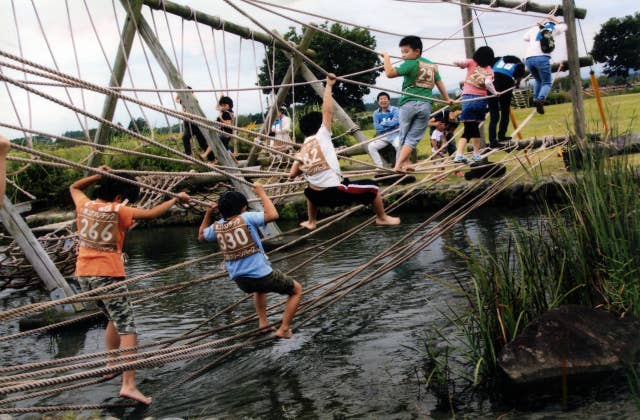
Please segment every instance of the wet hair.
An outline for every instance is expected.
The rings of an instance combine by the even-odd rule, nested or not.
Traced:
[[[415,36],[405,36],[400,40],[399,45],[400,47],[404,46],[408,46],[414,50],[420,50],[420,56],[422,53],[423,46],[422,41],[419,37]]]
[[[229,105],[229,110],[233,109],[233,101],[230,97],[226,96],[221,96],[218,103],[220,105]]]
[[[493,65],[495,59],[493,50],[487,46],[482,46],[476,50],[473,56],[473,60],[477,62],[480,67],[484,67]]]
[[[238,215],[242,213],[243,207],[248,206],[248,202],[246,197],[241,193],[237,191],[227,191],[222,194],[219,198],[217,203],[218,209],[224,218],[228,220],[230,218]]]
[[[376,103],[380,98],[382,96],[386,96],[390,101],[390,95],[388,93],[384,92],[380,92],[377,96],[376,99]]]
[[[306,137],[311,136],[317,133],[321,126],[323,117],[321,112],[314,111],[306,114],[301,118],[299,123],[302,134]]]
[[[105,177],[100,180],[100,182],[95,189],[93,195],[94,199],[98,199],[112,203],[119,194],[123,200],[127,200],[131,203],[137,202],[140,190],[139,186],[135,185],[109,177]],[[131,180],[135,180],[134,176],[127,174],[120,174],[117,176]]]

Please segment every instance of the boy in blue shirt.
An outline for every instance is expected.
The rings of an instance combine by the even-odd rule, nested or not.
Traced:
[[[216,241],[223,255],[228,273],[242,291],[253,294],[260,329],[269,325],[266,312],[267,304],[267,293],[272,292],[289,295],[285,307],[281,325],[274,335],[280,338],[291,338],[292,332],[289,327],[301,299],[302,289],[298,282],[278,270],[273,270],[264,252],[258,232],[258,228],[278,219],[279,215],[274,205],[265,192],[261,184],[255,182],[253,191],[261,199],[264,212],[247,211],[248,205],[247,199],[241,192],[229,191],[221,195],[217,204],[213,202],[206,212],[199,229],[199,240]],[[223,217],[212,225],[212,212],[217,208]]]
[[[416,36],[408,36],[401,39],[399,44],[402,57],[405,61],[399,66],[394,68],[391,63],[389,53],[381,52],[384,62],[384,69],[387,77],[392,78],[403,76],[403,82],[402,89],[404,93],[421,96],[421,97],[402,95],[399,102],[400,108],[399,114],[400,122],[400,140],[401,148],[394,169],[398,172],[405,172],[412,169],[408,163],[411,153],[417,146],[424,134],[430,117],[432,103],[431,99],[433,86],[437,86],[444,100],[452,102],[438,72],[437,65],[421,56],[423,47],[421,39]]]

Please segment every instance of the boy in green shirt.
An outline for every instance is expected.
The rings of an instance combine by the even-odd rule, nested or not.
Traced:
[[[421,39],[416,36],[405,36],[399,43],[402,58],[405,60],[400,66],[393,68],[388,52],[381,52],[384,62],[385,76],[392,78],[403,76],[403,94],[400,99],[399,108],[400,130],[400,140],[401,148],[393,171],[400,172],[405,172],[413,169],[408,164],[410,155],[424,135],[430,116],[432,104],[431,100],[433,87],[437,86],[444,99],[451,102],[445,87],[438,72],[437,65],[421,56],[423,47]]]

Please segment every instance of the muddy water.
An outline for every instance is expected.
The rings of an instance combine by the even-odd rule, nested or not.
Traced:
[[[161,417],[326,418],[346,417],[369,418],[449,418],[451,413],[435,409],[436,400],[423,386],[424,338],[436,329],[453,336],[454,330],[444,314],[451,308],[462,308],[465,302],[441,282],[454,284],[456,278],[465,279],[465,264],[452,249],[469,252],[469,241],[491,250],[503,241],[507,216],[522,220],[524,215],[503,214],[492,209],[476,213],[458,225],[408,262],[335,304],[295,334],[294,339],[247,348],[205,375],[170,392],[162,392],[176,381],[203,366],[211,359],[175,363],[138,372],[139,389],[158,398],[148,410],[106,410],[103,415],[136,418],[148,416]],[[164,339],[185,332],[243,295],[229,279],[220,279],[137,307],[136,316],[142,342]],[[387,247],[427,216],[423,214],[405,214],[402,227],[367,229],[297,272],[296,277],[307,288],[351,269]],[[133,231],[127,243],[129,257],[128,274],[132,276],[207,254],[211,247],[197,242],[195,228],[173,227]],[[509,411],[509,418],[632,418],[637,413],[626,389],[604,397],[580,398],[568,412],[553,402],[528,410],[515,410],[506,403],[495,405],[485,398],[467,402],[458,408],[457,416],[494,418]],[[1,365],[7,365],[101,351],[103,347],[103,327],[76,328],[60,334],[24,338],[10,344],[0,343]],[[97,386],[21,402],[16,406],[115,403],[120,381],[116,379]],[[197,278],[217,269],[209,262],[158,276],[140,283],[146,287]],[[8,308],[39,300],[38,294],[4,291],[0,297],[0,308]],[[352,219],[304,244],[310,245],[330,238],[360,220]],[[246,302],[235,313],[217,321],[222,325],[253,310],[251,303]],[[0,335],[16,331],[17,322],[0,323]],[[278,268],[292,267],[305,257],[298,256],[277,264]]]

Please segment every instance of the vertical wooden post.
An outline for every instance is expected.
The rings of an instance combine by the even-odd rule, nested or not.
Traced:
[[[0,209],[0,218],[7,231],[9,232],[20,247],[37,274],[43,282],[53,300],[60,299],[73,296],[75,294],[66,281],[26,223],[8,198],[4,195],[3,200],[3,205]],[[70,305],[63,305],[63,310],[70,312],[79,311],[85,308],[81,303]]]
[[[573,116],[576,139],[579,141],[585,140],[586,136],[586,128],[582,87],[582,79],[580,73],[580,68],[577,42],[574,0],[563,0],[563,9],[565,21],[567,25],[566,37],[568,60],[571,86],[570,89],[573,106]]]
[[[137,28],[145,42],[151,51],[173,87],[177,89],[187,89],[187,85],[167,54],[144,17],[141,14],[136,17]],[[218,135],[215,131],[202,127],[201,130],[208,144],[212,149],[217,159],[223,166],[232,167],[237,167],[236,163],[229,151],[225,148]],[[191,92],[185,91],[181,91],[179,94],[182,104],[188,113],[205,117],[205,115],[195,97]],[[230,181],[236,190],[244,194],[249,200],[257,198],[249,186],[231,177]],[[264,235],[269,237],[279,235],[281,232],[277,225],[272,222],[267,225],[263,232]],[[258,211],[262,210],[262,206],[259,200],[255,201],[250,201],[250,207],[254,210]],[[240,171],[228,170],[237,176],[242,177]],[[128,0],[120,0],[125,3]]]
[[[341,106],[334,100],[333,102],[334,110],[334,117],[340,125],[348,128],[346,129],[353,129],[357,126],[351,119]],[[318,80],[311,70],[303,63],[302,63],[300,67],[301,74],[304,79],[308,81],[318,81]],[[324,88],[321,83],[314,83],[310,85],[317,94],[322,97],[324,93]],[[353,134],[356,139],[359,143],[365,142],[368,140],[364,134],[360,130],[356,130]]]
[[[271,127],[271,123],[273,120],[279,107],[281,106],[289,92],[290,88],[287,86],[282,86],[278,91],[274,102],[271,106],[264,121],[261,131],[262,134],[267,134]],[[294,58],[293,72],[291,66],[289,66],[285,75],[282,80],[282,84],[293,83],[301,63],[300,57],[296,55]],[[307,27],[300,42],[297,46],[298,50],[306,52],[316,31],[314,28]],[[247,166],[255,165],[258,157],[258,149],[254,146],[251,150],[247,162]]]
[[[510,117],[511,122],[515,130],[516,129],[517,131],[518,127],[518,124],[515,115],[512,108],[510,107],[509,111]],[[523,137],[519,129],[517,133],[518,139],[522,140]]]
[[[473,23],[468,23],[472,21],[472,15],[471,8],[460,5],[461,12],[463,25],[469,24],[463,28],[463,36],[468,37],[464,39],[466,57],[468,58],[472,57],[475,51],[475,43]],[[470,4],[470,1],[468,0],[463,0],[462,3]]]
[[[597,79],[593,70],[590,70],[590,76],[591,82],[594,93],[598,106],[600,115],[602,120],[604,130],[604,134],[606,137],[609,133],[609,128],[607,118],[602,100],[601,95],[599,84]]]
[[[120,87],[122,83],[126,69],[128,59],[136,31],[136,26],[131,16],[128,12],[123,27],[122,38],[117,51],[109,84],[110,87]],[[113,118],[118,98],[114,96],[108,95],[105,98],[101,115],[106,120],[111,121]],[[100,122],[94,138],[94,143],[102,145],[109,143],[110,127]],[[139,14],[142,6],[142,0],[129,0],[131,9],[134,14]],[[100,154],[91,154],[88,163],[89,166],[100,166],[102,159]]]

